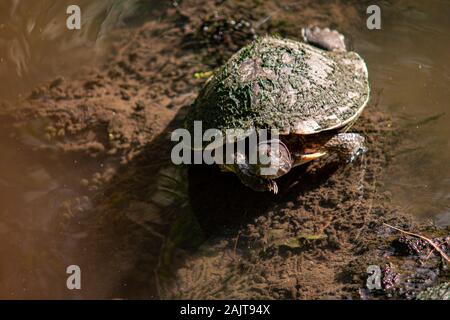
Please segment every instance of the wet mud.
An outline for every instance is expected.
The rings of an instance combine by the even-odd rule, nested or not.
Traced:
[[[28,203],[15,203],[8,209],[22,211],[31,206],[47,207],[56,212],[45,228],[60,235],[59,240],[41,246],[51,247],[56,270],[71,260],[82,266],[85,286],[81,293],[66,292],[62,285],[44,294],[45,283],[30,283],[24,297],[44,297],[186,299],[354,299],[415,298],[418,292],[448,280],[448,266],[441,256],[428,245],[388,227],[384,223],[439,239],[439,243],[448,254],[448,230],[438,228],[430,222],[419,220],[391,203],[392,194],[383,186],[383,176],[391,164],[393,152],[401,142],[402,133],[393,119],[378,102],[381,88],[373,88],[373,97],[353,129],[366,137],[368,152],[354,164],[343,165],[332,157],[295,169],[279,181],[280,194],[256,193],[242,185],[236,177],[211,166],[174,166],[170,160],[170,133],[181,126],[186,112],[209,74],[238,49],[258,35],[273,34],[299,39],[301,26],[312,25],[338,27],[345,34],[362,21],[357,2],[287,1],[277,2],[247,1],[182,1],[166,10],[161,21],[149,22],[136,29],[118,31],[113,42],[113,53],[103,66],[86,70],[75,79],[57,78],[35,89],[19,107],[4,102],[1,119],[4,143],[20,146],[20,152],[40,162],[44,168],[37,179],[51,175],[57,185],[35,196]],[[369,265],[379,266],[382,271],[382,287],[377,290],[367,290],[366,283]],[[2,273],[23,269],[23,279],[32,278],[23,259],[11,259],[0,267]],[[9,226],[19,222],[12,220],[0,225],[0,237],[7,239]],[[27,255],[12,244],[9,253],[22,258]],[[5,198],[18,191],[2,186]],[[46,264],[49,256],[36,256],[37,264]],[[3,291],[12,290],[13,282],[3,281]],[[299,7],[303,8],[293,15],[292,9]]]

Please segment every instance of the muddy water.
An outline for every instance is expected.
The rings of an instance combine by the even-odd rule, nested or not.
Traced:
[[[119,27],[129,26],[137,23],[144,17],[158,17],[158,10],[163,6],[162,2],[151,0],[146,1],[130,0],[103,0],[97,1],[81,0],[76,2],[65,0],[61,1],[43,0],[38,1],[7,0],[0,2],[0,80],[2,84],[0,88],[0,98],[19,98],[26,94],[38,84],[54,76],[75,75],[80,68],[96,62],[108,44],[107,38],[111,31]],[[77,4],[81,10],[81,30],[68,30],[66,22],[69,16],[66,11],[71,4]]]
[[[74,292],[67,296],[66,280],[66,268],[76,260],[80,262],[90,252],[88,247],[79,244],[78,240],[86,237],[86,232],[82,230],[67,232],[60,230],[65,221],[60,218],[74,214],[79,217],[92,208],[91,194],[87,194],[80,186],[80,178],[87,178],[104,167],[104,163],[97,159],[84,162],[83,157],[59,158],[50,157],[32,151],[43,142],[37,133],[48,125],[47,121],[33,120],[18,135],[13,137],[10,130],[1,126],[0,187],[0,298],[33,298],[83,297],[87,295]],[[76,78],[84,71],[103,63],[111,42],[110,35],[116,30],[134,27],[149,19],[158,19],[167,3],[151,0],[105,0],[95,1],[43,0],[37,1],[5,0],[0,2],[0,99],[4,108],[19,105],[33,89],[52,79]],[[81,7],[81,30],[68,30],[66,26],[66,8],[73,3]],[[62,208],[74,200],[78,203],[76,211],[62,212]],[[109,292],[110,287],[98,286],[98,292]],[[91,291],[88,296],[101,297],[105,295]]]
[[[349,35],[355,49],[363,55],[368,64],[373,88],[381,107],[400,123],[401,142],[394,151],[393,163],[385,176],[387,189],[392,193],[395,203],[418,216],[430,217],[443,226],[450,224],[450,195],[449,148],[450,119],[448,114],[450,71],[449,55],[450,49],[450,2],[436,1],[401,1],[394,5],[387,2],[382,3],[382,30],[369,31],[363,27],[354,29]],[[79,181],[104,167],[103,159],[61,158],[37,154],[31,151],[36,144],[33,132],[42,130],[47,124],[37,120],[29,124],[26,134],[18,138],[24,145],[18,146],[8,139],[9,132],[2,132],[0,163],[0,217],[0,297],[12,298],[99,297],[115,298],[107,293],[116,289],[116,279],[111,279],[111,283],[104,282],[91,292],[68,292],[65,286],[65,267],[73,263],[83,262],[83,270],[90,269],[89,258],[95,247],[80,244],[79,240],[85,238],[88,228],[84,226],[63,233],[61,214],[81,217],[92,209],[91,194],[81,187]],[[0,3],[0,82],[0,97],[13,104],[36,86],[56,75],[76,77],[80,65],[94,65],[103,63],[102,49],[107,48],[109,31],[140,18],[134,6],[138,1],[78,1],[86,17],[86,31],[77,33],[65,29],[65,9],[70,1],[27,1],[11,0]],[[143,11],[154,19],[158,18],[157,11]],[[158,8],[156,0],[150,8]],[[67,213],[66,207],[77,209]]]
[[[355,49],[363,54],[368,62],[373,88],[381,91],[379,103],[391,114],[399,119],[403,130],[401,139],[405,141],[394,152],[394,165],[387,176],[387,183],[397,203],[411,213],[427,217],[435,217],[440,225],[450,225],[450,64],[449,60],[450,48],[450,1],[435,1],[398,1],[396,5],[385,3],[382,7],[383,24],[381,30],[357,32],[355,36]]]

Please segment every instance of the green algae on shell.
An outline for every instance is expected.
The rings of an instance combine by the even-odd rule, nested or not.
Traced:
[[[282,134],[294,133],[301,134],[310,134],[330,129],[342,127],[351,122],[358,116],[368,102],[370,94],[367,67],[362,58],[356,52],[331,52],[322,50],[307,44],[291,40],[267,36],[258,39],[240,50],[207,81],[187,116],[186,127],[192,132],[194,120],[203,121],[203,129],[215,128],[224,131],[228,129],[277,129]]]

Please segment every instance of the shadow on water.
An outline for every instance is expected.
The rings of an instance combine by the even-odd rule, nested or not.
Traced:
[[[99,293],[95,288],[103,288],[110,298],[161,298],[161,287],[169,287],[177,270],[191,254],[196,254],[196,249],[201,245],[207,246],[221,240],[232,241],[242,226],[267,212],[268,207],[276,203],[283,203],[297,199],[299,195],[315,189],[338,169],[339,165],[332,161],[317,172],[308,172],[307,166],[297,167],[288,175],[279,180],[281,193],[277,195],[255,192],[242,185],[234,174],[220,172],[218,167],[205,165],[179,166],[173,165],[170,158],[171,147],[170,134],[174,129],[179,128],[187,108],[183,108],[165,130],[146,146],[139,155],[119,169],[116,174],[99,192],[88,220],[83,223],[84,227],[95,228],[79,247],[90,247],[96,258],[89,257],[90,263],[85,267],[88,287],[85,291],[97,297]]]
[[[281,192],[276,195],[266,192],[262,193],[253,191],[245,186],[232,174],[220,172],[217,166],[192,166],[189,171],[189,194],[192,208],[205,233],[212,237],[225,233],[234,237],[240,227],[267,212],[267,208],[275,203],[284,203],[295,200],[302,194],[315,189],[330,177],[339,167],[338,162],[329,162],[316,173],[308,172],[308,165],[293,168],[289,174],[277,180]]]
[[[295,209],[312,204],[301,203],[302,196],[319,189],[340,167],[332,161],[316,172],[309,166],[297,168],[280,180],[280,194],[256,193],[243,186],[234,175],[220,172],[216,166],[201,166],[182,167],[172,165],[170,158],[171,145],[169,138],[171,131],[179,127],[185,112],[184,107],[175,119],[134,158],[122,164],[111,179],[94,192],[80,186],[80,178],[91,177],[101,170],[98,166],[104,159],[82,156],[63,156],[57,152],[28,151],[19,141],[9,138],[12,128],[1,135],[0,214],[0,256],[4,259],[0,265],[0,297],[55,298],[166,298],[165,290],[189,258],[206,255],[204,248],[218,249],[213,245],[222,240],[232,244],[243,226],[264,215],[274,207],[292,202]],[[398,116],[404,113],[414,121],[425,105],[429,108],[426,115],[443,115],[411,126],[411,143],[406,144],[412,152],[400,153],[391,175],[386,173],[388,182],[394,183],[394,196],[406,195],[400,203],[415,208],[423,206],[423,211],[448,213],[448,180],[445,169],[448,165],[448,149],[443,148],[448,142],[448,117],[445,111],[449,91],[444,88],[449,78],[448,57],[448,18],[443,14],[448,5],[436,0],[434,6],[421,4],[404,12],[399,6],[383,6],[383,31],[365,31],[348,32],[355,38],[356,50],[362,53],[368,63],[374,88],[386,87],[381,103],[391,113]],[[28,91],[42,81],[41,76],[49,77],[63,69],[53,57],[60,56],[76,63],[77,69],[83,59],[67,59],[64,54],[72,49],[72,42],[65,38],[50,45],[45,36],[59,29],[52,24],[43,27],[43,35],[39,31],[39,22],[48,22],[52,12],[64,7],[67,1],[46,1],[52,9],[39,11],[42,16],[28,17],[21,10],[25,1],[6,1],[0,5],[0,17],[12,17],[10,10],[3,10],[6,4],[17,3],[15,18],[23,16],[23,20],[6,23],[0,29],[0,59],[0,75],[8,79],[0,89],[2,97]],[[126,15],[116,13],[107,1],[93,3],[91,26],[82,41],[82,51],[106,31],[117,22],[126,21]],[[76,292],[67,291],[65,267],[78,263],[83,271],[83,290]],[[296,15],[289,19],[297,23],[301,2],[296,10],[279,11],[280,24],[288,12]],[[286,35],[294,36],[299,33],[296,24],[276,27],[290,31]],[[38,132],[44,132],[46,124],[33,120],[28,124]],[[118,8],[127,3],[160,3],[156,1],[115,1]],[[328,22],[330,15],[325,11],[318,17]],[[348,182],[338,191],[347,191],[351,186]],[[348,229],[342,229],[338,221],[336,228],[348,235]],[[318,271],[311,276],[316,288]],[[27,21],[37,22],[34,27],[27,28]],[[81,52],[81,56],[90,60],[91,55]],[[2,119],[1,123],[10,124],[12,119]],[[239,274],[239,281],[246,281],[245,275]],[[196,267],[204,261],[193,259]],[[334,207],[325,203],[325,208],[332,211]],[[1,38],[8,39],[13,35],[13,44]],[[433,27],[437,22],[441,26],[439,30]],[[342,21],[348,20],[346,11]],[[316,217],[317,210],[309,211]],[[327,260],[326,271],[331,268]],[[14,26],[24,27],[13,31]],[[430,210],[430,203],[437,207]]]
[[[167,257],[161,253],[167,245],[167,238],[173,231],[174,223],[180,215],[185,214],[187,207],[185,168],[171,165],[170,156],[171,147],[170,132],[180,126],[181,120],[184,116],[182,112],[133,159],[120,167],[115,175],[97,194],[94,201],[93,214],[84,225],[95,228],[86,241],[87,245],[95,245],[95,256],[87,259],[95,261],[87,274],[93,276],[91,284],[96,287],[103,287],[102,297],[105,293],[108,298],[158,298],[157,283],[161,266]],[[94,287],[87,290],[94,297],[99,296]]]

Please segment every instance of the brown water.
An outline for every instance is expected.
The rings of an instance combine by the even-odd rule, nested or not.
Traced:
[[[68,16],[66,10],[73,2],[67,0],[59,1],[44,0],[34,1],[12,0],[5,0],[0,2],[0,80],[2,84],[0,88],[0,98],[18,98],[27,93],[37,85],[55,76],[74,75],[77,70],[89,63],[96,63],[96,59],[101,56],[108,43],[107,39],[110,32],[116,28],[135,24],[143,18],[158,17],[155,12],[160,9],[162,5],[160,1],[148,0],[107,0],[93,1],[85,0],[75,1],[81,10],[81,30],[68,30],[66,23]]]
[[[395,150],[394,167],[387,177],[389,189],[393,192],[395,201],[411,213],[436,218],[440,225],[450,225],[450,61],[450,20],[448,16],[450,9],[450,1],[399,1],[398,5],[386,4],[382,6],[383,25],[382,30],[358,32],[355,36],[355,49],[363,54],[368,63],[373,87],[381,91],[379,103],[390,113],[399,119],[403,129],[407,132],[403,138],[405,143]]]
[[[419,216],[431,217],[441,225],[450,225],[450,116],[448,112],[450,101],[450,1],[399,1],[397,5],[382,2],[382,30],[369,31],[362,26],[350,35],[356,49],[368,62],[372,86],[379,95],[379,105],[401,123],[402,142],[394,152],[394,162],[386,178],[387,187],[393,194],[396,204]],[[86,235],[82,228],[69,235],[55,232],[61,205],[66,201],[78,200],[79,216],[88,211],[92,204],[88,194],[79,187],[79,177],[87,176],[104,165],[101,161],[74,160],[70,166],[60,159],[38,158],[25,147],[19,147],[2,137],[0,161],[0,298],[76,297],[109,297],[107,293],[116,283],[105,284],[96,292],[68,294],[65,285],[65,267],[78,261],[75,257],[89,256],[93,248],[79,246],[78,241]],[[107,48],[109,32],[123,25],[132,17],[136,18],[132,4],[139,1],[78,1],[87,17],[85,31],[77,33],[65,29],[65,9],[71,1],[28,1],[13,0],[0,2],[0,98],[14,102],[27,95],[31,89],[56,75],[76,76],[79,66],[102,63],[102,49]],[[43,125],[38,122],[29,127]],[[153,12],[153,20],[159,16]]]

